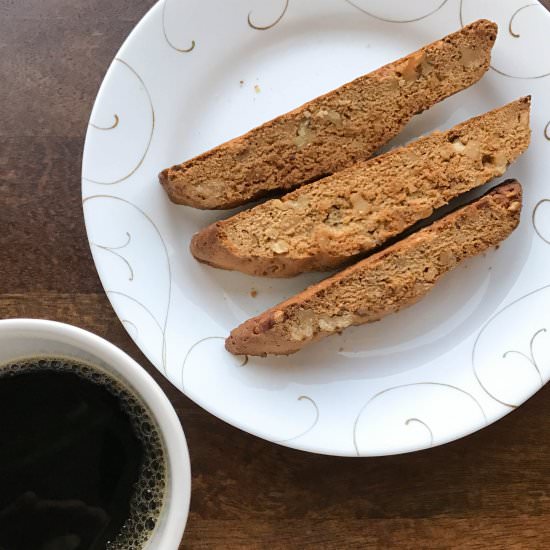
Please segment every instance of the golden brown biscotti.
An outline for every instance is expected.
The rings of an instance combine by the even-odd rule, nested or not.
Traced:
[[[412,117],[445,98],[472,85],[480,79],[489,67],[491,50],[497,34],[497,24],[486,20],[479,20],[409,55],[313,100],[238,137],[183,163],[164,170],[158,177],[173,202],[204,209],[226,209],[240,205],[275,191],[285,191],[328,175],[369,157],[381,146],[400,132]]]
[[[372,322],[415,303],[425,295],[443,275],[464,259],[478,254],[506,238],[519,223],[522,196],[520,183],[506,182],[475,201],[384,250],[309,288],[286,301],[247,321],[232,331],[226,342],[226,349],[232,353],[263,356],[267,354],[291,354],[311,343],[351,326]]]
[[[382,245],[454,198],[503,174],[510,163],[527,149],[530,137],[529,120],[530,99],[526,97],[478,117],[473,118],[445,132],[437,132],[370,160],[361,162],[334,175],[242,212],[226,220],[214,223],[194,236],[191,242],[191,251],[198,260],[213,266],[262,276],[287,277],[306,271],[334,269]]]

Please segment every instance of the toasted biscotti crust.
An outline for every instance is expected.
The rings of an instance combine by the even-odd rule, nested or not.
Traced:
[[[206,228],[194,236],[191,242],[191,251],[198,260],[216,267],[237,270],[253,275],[277,277],[288,277],[306,271],[335,269],[382,245],[454,198],[503,174],[510,163],[528,148],[530,137],[529,120],[530,98],[525,97],[458,125],[445,132],[437,132],[370,160],[361,162],[345,170],[296,190],[278,199],[273,199]]]
[[[286,301],[247,321],[232,331],[226,342],[227,350],[235,354],[257,355],[294,353],[307,345],[351,326],[372,322],[412,304],[427,294],[441,277],[464,259],[478,254],[506,238],[519,223],[522,195],[520,183],[513,181],[500,185],[479,199],[378,253],[309,288]]]
[[[315,99],[236,138],[181,164],[166,169],[158,177],[173,202],[205,209],[227,209],[250,201],[275,191],[284,191],[328,175],[369,157],[382,145],[398,134],[413,116],[445,98],[476,83],[489,67],[491,50],[497,34],[496,24],[486,20],[479,20],[411,54]]]

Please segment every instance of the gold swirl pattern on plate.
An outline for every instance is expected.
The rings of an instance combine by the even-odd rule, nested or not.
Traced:
[[[289,442],[297,439],[305,435],[311,431],[318,423],[320,414],[319,409],[315,401],[311,397],[304,395],[302,395],[297,398],[298,401],[303,401],[309,403],[313,406],[314,412],[314,418],[311,424],[307,428],[296,435],[289,438],[277,440],[273,440],[274,443],[278,443],[280,444]]]
[[[417,418],[410,418],[405,421],[405,425],[409,425],[412,423],[416,423],[424,427],[427,432],[429,436],[429,440],[430,440],[429,446],[432,447],[433,445],[434,438],[433,433],[431,429],[428,424],[421,420]]]
[[[125,243],[121,245],[113,247],[104,245],[101,245],[91,241],[92,245],[98,248],[106,251],[117,257],[123,261],[126,265],[129,271],[129,281],[133,281],[134,277],[134,273],[133,269],[128,260],[117,251],[123,249],[128,246],[131,241],[131,236],[129,232],[126,232],[127,239]]]
[[[538,210],[543,204],[550,203],[550,199],[541,199],[535,206],[532,213],[532,224],[536,233],[545,243],[550,244],[550,240],[545,237],[540,230],[537,224],[537,214]]]
[[[165,0],[163,4],[162,11],[162,28],[164,37],[168,45],[173,49],[178,52],[183,53],[189,53],[195,48],[196,44],[195,40],[192,40],[190,46],[187,48],[179,48],[169,39],[168,34],[166,28],[166,6],[169,0]]]
[[[145,83],[139,74],[125,61],[119,58],[115,58],[115,61],[128,69],[136,78],[145,91],[150,108],[151,118],[151,126],[146,146],[144,151],[138,162],[131,171],[122,177],[112,181],[104,181],[96,180],[84,177],[82,179],[91,183],[103,185],[114,185],[126,180],[132,176],[140,167],[143,163],[149,150],[153,135],[155,126],[155,114],[151,96]],[[117,121],[119,120],[118,115],[115,115]],[[97,128],[102,130],[110,128]]]
[[[137,326],[131,321],[127,319],[121,319],[121,323],[126,326],[132,327],[133,331],[134,329],[136,333],[136,339],[139,335],[139,330]]]
[[[166,361],[166,341],[165,336],[166,330],[147,306],[134,297],[124,292],[111,290],[105,290],[105,292],[108,297],[113,296],[117,296],[125,298],[139,306],[145,311],[155,324],[160,333],[162,341],[162,365],[164,373],[167,374]],[[136,328],[137,335],[139,333],[135,324],[131,321],[125,319],[120,321],[125,327],[132,325]]]
[[[287,11],[289,4],[289,0],[285,0],[285,4],[281,13],[275,20],[275,21],[270,24],[264,26],[258,25],[252,22],[251,15],[252,17],[252,12],[248,12],[247,22],[250,27],[256,30],[267,30],[272,28],[278,23],[279,23],[284,16]]]
[[[202,343],[209,340],[215,340],[220,339],[225,341],[225,337],[219,336],[208,336],[199,340],[190,346],[190,347],[187,351],[182,364],[181,373],[181,390],[185,392],[185,388],[184,377],[186,364],[191,353],[194,349]],[[249,356],[245,355],[240,365],[243,368],[248,362],[248,357]]]
[[[133,302],[142,308],[149,316],[153,321],[158,328],[162,334],[163,329],[161,324],[155,316],[150,310],[147,306],[146,306],[140,301],[134,297],[123,292],[119,291],[109,290],[105,290],[106,294],[110,296],[110,295],[119,296],[123,297]],[[127,324],[130,321],[125,320]]]
[[[415,18],[404,20],[393,19],[381,17],[374,14],[353,2],[352,0],[344,0],[349,4],[358,10],[367,15],[381,21],[391,23],[410,23],[419,21],[424,19],[432,15],[441,9],[449,0],[443,0],[433,9],[427,13],[421,16]]]
[[[539,3],[530,3],[532,4],[527,4],[515,10],[509,19],[508,28],[509,34],[514,38],[520,38],[521,35],[513,30],[513,26],[514,20],[519,13],[531,7],[541,7],[545,9],[543,5]],[[501,70],[491,64],[490,68],[497,73],[508,78],[523,80],[532,80],[544,78],[550,75],[550,71],[538,75],[530,76],[522,76],[512,75]],[[459,7],[459,17],[461,26],[464,27],[463,8],[464,0],[460,0]]]
[[[529,348],[529,355],[528,355],[521,351],[515,350],[511,350],[507,351],[503,354],[503,358],[505,358],[512,354],[516,354],[525,359],[533,366],[537,373],[541,383],[541,387],[544,385],[543,378],[534,355],[534,343],[538,335],[542,333],[546,332],[546,328],[541,328],[535,332],[530,341]]]
[[[100,194],[89,196],[83,199],[83,205],[89,201],[100,199],[108,199],[122,202],[130,206],[146,219],[153,228],[162,244],[164,254],[166,259],[168,276],[168,293],[166,311],[164,318],[161,323],[145,305],[133,297],[121,292],[106,289],[106,293],[126,297],[140,306],[145,310],[154,321],[161,331],[162,343],[162,367],[165,374],[167,371],[166,348],[167,347],[166,334],[171,303],[172,293],[172,274],[167,245],[157,225],[148,214],[136,205],[124,198],[111,195]],[[129,244],[131,237],[130,232],[125,232],[129,240],[122,246],[124,247]],[[122,256],[113,251],[112,246],[111,249],[105,248],[107,250],[126,261]],[[133,279],[134,272],[128,261],[127,264],[131,271],[131,282]]]
[[[434,9],[423,15],[418,17],[406,20],[400,20],[385,18],[374,14],[350,0],[344,0],[351,6],[365,14],[378,20],[391,23],[409,23],[419,21],[439,11],[449,0],[442,0]],[[252,12],[249,12],[247,20],[250,27],[257,30],[267,30],[272,28],[281,21],[287,11],[289,4],[289,0],[285,0],[285,4],[281,13],[272,23],[264,26],[257,25],[251,20]]]
[[[118,114],[115,113],[113,116],[114,118],[114,122],[110,126],[104,127],[98,125],[90,122],[89,126],[93,127],[94,129],[108,131],[106,130],[111,130],[117,127],[119,123],[120,120]]]
[[[356,417],[353,426],[353,443],[357,456],[362,456],[359,447],[357,439],[357,431],[360,419],[369,405],[381,396],[390,392],[401,388],[417,386],[430,386],[449,389],[459,392],[469,398],[476,406],[483,418],[485,426],[487,423],[487,417],[484,410],[478,400],[471,394],[465,390],[456,386],[450,384],[437,382],[414,382],[395,386],[382,390],[372,396],[362,407]],[[434,435],[432,430],[426,422],[416,417],[412,417],[405,420],[404,424],[408,426],[412,423],[419,423],[425,428],[430,437],[430,446],[433,446],[434,440]]]
[[[476,362],[475,358],[477,347],[481,337],[489,325],[500,315],[512,307],[525,299],[546,289],[550,288],[550,285],[546,285],[530,292],[513,301],[496,313],[487,321],[478,334],[473,344],[471,359],[473,372],[476,379],[483,391],[492,399],[498,403],[508,408],[513,409],[517,408],[519,405],[507,402],[499,398],[493,393],[488,388],[482,381],[476,368]],[[530,355],[514,350],[507,351],[503,355],[504,358],[511,353],[517,353],[524,357],[536,370],[541,381],[541,388],[544,383],[540,370],[534,356],[534,343],[539,334],[546,332],[545,328],[537,330],[531,338],[529,346],[530,350]]]
[[[516,10],[512,15],[509,21],[508,30],[510,35],[515,38],[519,38],[520,34],[513,31],[512,27],[514,19],[519,13],[528,8],[535,6],[540,6],[540,4],[532,3],[533,4],[528,4],[521,7]]]
[[[320,416],[319,409],[315,401],[310,397],[306,395],[301,395],[296,399],[300,402],[308,403],[311,405],[314,412],[314,417],[311,423],[303,430],[297,434],[287,438],[277,440],[273,438],[273,442],[281,444],[287,443],[295,440],[307,434],[317,425]],[[204,342],[212,340],[220,340],[225,341],[225,337],[219,336],[208,336],[203,338],[202,338],[190,346],[190,347],[187,351],[182,364],[181,375],[181,390],[185,393],[185,379],[186,365],[190,356],[194,349]],[[243,367],[247,364],[249,359],[245,354],[239,367]]]

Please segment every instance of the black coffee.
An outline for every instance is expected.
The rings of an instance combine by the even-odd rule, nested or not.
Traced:
[[[158,429],[144,405],[127,389],[109,375],[94,367],[62,359],[39,359],[0,367],[0,550],[35,550],[138,549],[149,537],[158,519],[166,483],[164,452]]]

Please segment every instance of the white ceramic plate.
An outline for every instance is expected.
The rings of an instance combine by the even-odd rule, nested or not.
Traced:
[[[156,367],[191,399],[223,420],[266,439],[303,450],[336,455],[376,455],[406,452],[444,443],[487,426],[522,403],[550,379],[550,193],[546,186],[550,167],[550,16],[542,6],[521,0],[291,0],[161,0],[138,24],[115,58],[103,82],[91,116],[83,160],[83,203],[86,225],[96,266],[112,305],[134,340]],[[380,66],[483,16],[497,22],[500,28],[490,72],[477,84],[417,117],[394,143],[401,143],[436,128],[445,128],[526,94],[532,94],[532,143],[528,152],[508,172],[524,184],[525,204],[520,228],[497,250],[462,264],[419,304],[374,324],[353,328],[289,357],[243,360],[224,351],[223,338],[238,324],[323,277],[309,274],[290,280],[261,279],[211,268],[195,262],[187,250],[190,238],[198,229],[228,214],[199,211],[171,204],[158,183],[156,174],[164,167],[181,162],[345,82]]]

